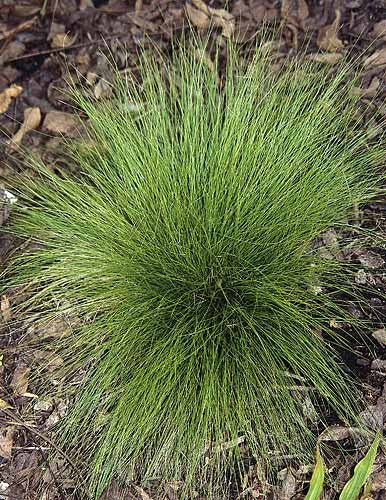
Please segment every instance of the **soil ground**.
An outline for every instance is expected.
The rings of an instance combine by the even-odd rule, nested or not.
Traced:
[[[188,28],[188,22],[199,30],[214,28],[213,37],[236,36],[240,42],[253,38],[263,25],[278,27],[277,62],[304,49],[308,57],[333,66],[348,52],[360,54],[363,63],[360,84],[356,90],[364,100],[371,101],[369,128],[386,114],[386,0],[214,0],[204,2],[200,0],[42,0],[0,0],[0,117],[2,156],[0,167],[0,226],[7,223],[11,206],[3,187],[11,185],[22,168],[17,150],[8,145],[9,137],[41,156],[53,168],[61,162],[60,147],[62,136],[73,137],[78,134],[73,110],[63,93],[69,73],[75,68],[98,99],[109,94],[109,68],[99,51],[108,48],[123,68],[135,66],[137,46],[148,38],[167,51],[172,39]],[[13,313],[12,296],[2,295],[1,300],[0,329],[2,353],[0,359],[0,499],[17,500],[45,500],[82,498],[75,478],[65,459],[54,462],[47,461],[47,453],[53,445],[49,431],[69,409],[67,399],[45,399],[30,381],[31,352],[21,347],[27,331],[49,338],[59,335],[67,326],[60,321],[48,331],[39,331],[32,325],[19,324]],[[386,417],[385,303],[379,297],[379,291],[385,290],[385,248],[376,247],[366,250],[357,248],[343,249],[340,234],[330,230],[322,239],[322,244],[332,257],[355,262],[360,266],[355,280],[365,288],[369,309],[354,313],[369,320],[372,343],[358,343],[348,361],[359,377],[368,406],[361,417],[373,428],[384,428]],[[252,465],[239,498],[273,498],[284,500],[304,498],[312,467],[310,463],[298,468],[285,467],[278,472],[278,483],[274,486],[259,480]],[[326,490],[323,499],[335,499],[363,453],[360,444],[345,427],[334,426],[331,442],[335,441],[348,450],[345,455],[337,451],[328,462],[329,471],[335,480]],[[358,223],[374,228],[380,233],[385,231],[385,201],[379,200],[358,210]],[[375,462],[369,499],[386,499],[386,450],[381,449]],[[127,499],[178,499],[178,484],[165,484],[156,495],[148,485],[134,485]],[[19,243],[0,231],[0,265],[4,264]],[[113,485],[105,494],[105,500],[121,498],[118,485]]]

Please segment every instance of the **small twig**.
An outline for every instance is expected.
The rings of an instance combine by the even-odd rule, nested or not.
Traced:
[[[10,30],[8,30],[4,32],[0,35],[0,41],[5,39],[11,37],[17,33],[31,27],[35,22],[37,20],[37,16],[34,17],[24,22],[23,22],[14,28]]]
[[[90,46],[97,44],[103,43],[108,40],[116,38],[120,36],[126,36],[129,34],[126,32],[124,33],[117,33],[100,39],[87,42],[80,43],[73,45],[65,47],[53,48],[41,51],[37,51],[32,53],[24,54],[20,56],[10,59],[5,62],[9,63],[16,62],[21,60],[30,59],[36,57],[48,55],[55,53],[62,52],[79,48]]]

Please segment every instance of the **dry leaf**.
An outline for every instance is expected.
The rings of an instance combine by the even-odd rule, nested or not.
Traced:
[[[14,394],[21,396],[27,393],[28,383],[28,377],[31,369],[24,365],[16,366],[10,385],[13,390]]]
[[[378,37],[386,39],[386,19],[384,19],[374,24],[373,30],[372,32],[374,36],[378,38]]]
[[[209,28],[210,24],[210,20],[207,14],[193,7],[191,4],[187,3],[185,7],[187,16],[190,21],[191,21],[193,25],[200,29],[205,29]]]
[[[338,33],[340,22],[341,15],[339,10],[336,10],[336,17],[333,23],[329,25],[325,26],[319,30],[317,38],[317,46],[321,49],[326,50],[329,52],[337,52],[343,49],[344,45],[342,41],[338,37]]]
[[[281,16],[284,20],[288,20],[288,19],[291,15],[291,0],[282,0],[281,5]]]
[[[102,5],[97,9],[100,13],[101,12],[112,14],[119,14],[128,13],[129,7],[126,0],[118,0],[114,1],[110,0],[109,2],[104,5]]]
[[[63,365],[64,361],[63,359],[49,351],[37,350],[36,348],[33,352],[33,356],[40,366],[44,366],[44,369],[50,372],[56,372],[57,368]],[[54,380],[53,383],[57,383]]]
[[[13,84],[2,92],[0,94],[0,114],[6,112],[8,109],[12,99],[15,98],[20,95],[20,93],[24,90],[21,86]]]
[[[37,5],[30,5],[22,4],[20,5],[15,5],[13,9],[13,14],[17,17],[29,17],[39,13],[41,9],[41,6]]]
[[[38,412],[44,412],[51,411],[53,406],[53,404],[51,400],[38,399],[38,400],[34,405],[34,410]]]
[[[141,499],[144,500],[153,500],[152,497],[150,497],[144,489],[139,486],[138,486],[134,484],[134,487],[139,494],[141,495]]]
[[[98,99],[102,98],[103,97],[111,97],[113,92],[112,91],[112,86],[106,80],[102,79],[100,79],[98,83],[96,85],[94,89],[94,96]]]
[[[319,435],[319,440],[322,441],[337,441],[350,438],[351,437],[351,433],[349,428],[341,426],[331,426],[324,430],[320,436]]]
[[[91,72],[87,72],[86,79],[86,83],[89,85],[93,85],[96,81],[98,77],[99,76],[95,73],[90,71]]]
[[[384,266],[385,262],[383,258],[379,255],[373,252],[369,251],[361,251],[358,255],[358,259],[362,265],[368,268],[372,269],[376,269],[381,268]]]
[[[309,9],[306,0],[298,0],[298,16],[299,20],[303,21],[307,18],[309,17]]]
[[[53,21],[52,23],[51,21],[50,27],[49,34],[48,32],[47,39],[48,41],[52,40],[55,35],[59,33],[65,33],[66,31],[66,27],[64,24]]]
[[[283,0],[281,7],[281,14],[282,18],[288,22],[299,25],[303,28],[305,19],[309,17],[309,9],[306,0]]]
[[[331,52],[333,53],[319,53],[311,54],[307,56],[307,59],[310,60],[318,62],[323,63],[334,65],[338,63],[342,58],[343,57],[341,53]]]
[[[363,89],[358,87],[353,87],[352,92],[354,96],[365,97],[371,97],[375,96],[380,85],[380,80],[378,77],[374,77],[371,81],[370,85],[367,89]]]
[[[24,43],[15,40],[6,45],[4,49],[2,49],[0,56],[0,66],[7,62],[17,58],[22,55],[25,51],[26,47]]]
[[[59,317],[47,322],[35,322],[27,328],[26,335],[36,338],[60,338],[67,335],[71,332],[71,328],[69,324],[63,318]]]
[[[12,427],[8,426],[0,430],[0,457],[2,457],[7,460],[11,459],[13,443],[13,436],[15,431],[14,427]]]
[[[386,64],[386,48],[381,49],[375,52],[370,56],[366,58],[363,64],[366,67],[372,67],[381,66]]]
[[[372,475],[371,486],[371,491],[378,493],[382,490],[386,490],[386,467],[383,467],[382,469]]]
[[[298,483],[293,471],[291,468],[283,469],[280,479],[282,479],[282,486],[280,490],[280,500],[288,500],[292,499],[296,492],[297,487]]]
[[[24,119],[23,123],[17,132],[12,136],[11,142],[15,144],[19,144],[22,140],[25,134],[32,130],[34,130],[38,128],[40,124],[41,120],[41,113],[39,107],[33,107],[31,108],[26,108],[24,111]]]
[[[13,407],[6,401],[2,399],[0,399],[0,410],[7,409],[9,409]]]
[[[235,27],[234,22],[234,16],[224,9],[215,9],[208,6],[201,0],[192,0],[192,3],[186,3],[185,7],[186,9],[186,13],[190,21],[197,27],[201,29],[207,29],[212,22],[216,27],[221,27],[223,30],[222,35],[229,38],[233,32]]]
[[[111,481],[109,485],[103,492],[101,498],[100,496],[100,500],[120,500],[125,499],[130,500],[135,497],[131,496],[131,497],[128,496],[126,491],[124,485],[118,484],[118,482],[114,480],[112,481]]]
[[[51,414],[47,419],[45,423],[45,426],[47,429],[52,427],[58,423],[65,415],[67,411],[68,407],[66,403],[64,401],[60,401],[59,403]]]
[[[0,309],[2,314],[2,318],[5,323],[9,322],[12,318],[12,314],[9,301],[7,295],[2,295],[1,298],[0,305]]]
[[[371,366],[371,370],[375,370],[386,374],[386,360],[376,359],[372,361]]]
[[[383,408],[377,405],[369,405],[365,410],[361,412],[359,416],[361,421],[366,427],[375,430],[383,428],[383,412],[384,414]],[[372,365],[370,369],[373,369]]]
[[[372,335],[379,343],[385,346],[386,346],[386,332],[385,328],[381,328],[383,329],[379,329],[373,332]]]
[[[52,48],[66,48],[71,46],[75,42],[77,38],[77,34],[72,35],[72,36],[67,33],[63,32],[59,32],[61,33],[57,33],[52,36],[51,45]]]
[[[53,133],[65,135],[71,137],[79,137],[79,122],[78,118],[74,115],[66,112],[55,111],[51,111],[46,114],[43,124],[43,127],[47,130]]]

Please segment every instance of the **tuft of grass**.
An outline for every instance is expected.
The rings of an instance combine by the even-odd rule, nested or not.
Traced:
[[[98,498],[113,478],[144,480],[151,477],[183,480],[185,494],[204,487],[210,496],[222,498],[229,482],[229,469],[242,473],[245,447],[268,474],[280,456],[310,457],[316,441],[303,412],[304,386],[308,386],[315,405],[327,404],[342,420],[353,420],[359,397],[336,351],[345,341],[329,323],[349,320],[338,298],[348,288],[346,266],[336,260],[323,258],[315,243],[323,232],[348,220],[354,204],[365,202],[378,193],[377,167],[386,150],[382,141],[370,148],[347,67],[343,66],[334,74],[309,63],[289,62],[280,72],[274,71],[265,44],[259,45],[247,66],[231,48],[223,77],[219,82],[217,61],[212,68],[204,54],[194,49],[176,48],[170,60],[143,56],[138,80],[129,74],[114,83],[114,99],[100,101],[76,92],[75,101],[87,118],[87,137],[68,148],[70,161],[78,167],[79,176],[54,172],[34,161],[35,174],[19,190],[10,230],[38,244],[14,259],[5,285],[19,287],[30,296],[23,303],[24,310],[47,320],[63,314],[78,318],[72,332],[58,341],[56,347],[64,361],[60,374],[68,385],[80,372],[84,375],[74,403],[58,431],[58,438],[81,463],[85,462],[91,497]]]

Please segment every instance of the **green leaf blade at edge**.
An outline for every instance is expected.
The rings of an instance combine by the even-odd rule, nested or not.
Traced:
[[[324,482],[325,472],[325,468],[322,456],[321,456],[319,444],[317,444],[316,451],[316,458],[315,467],[311,478],[310,483],[309,489],[306,496],[304,500],[319,500],[322,493]]]
[[[378,431],[373,442],[366,454],[364,458],[356,465],[354,469],[354,473],[352,477],[345,485],[339,497],[339,500],[354,500],[358,498],[360,494],[361,488],[365,485],[366,481],[371,473],[372,466],[376,457],[378,447],[380,440],[380,434]]]

